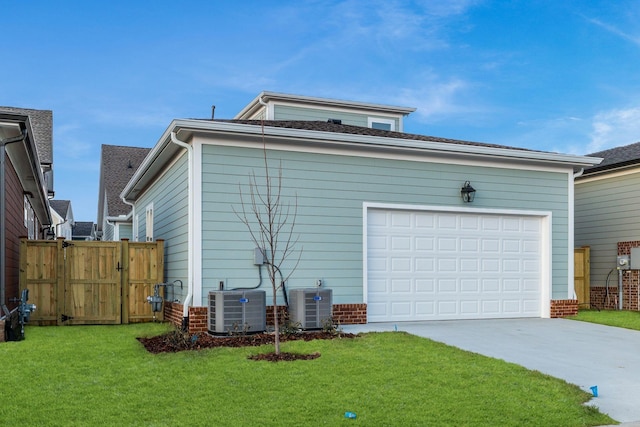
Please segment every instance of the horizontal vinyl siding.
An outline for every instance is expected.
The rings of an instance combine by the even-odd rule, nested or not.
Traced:
[[[278,151],[269,153],[272,176],[276,176],[280,158],[282,162],[283,187],[282,194],[286,202],[293,204],[297,195],[297,214],[295,232],[299,237],[298,248],[303,248],[300,263],[289,281],[289,287],[312,287],[318,279],[333,290],[334,303],[362,303],[363,282],[362,202],[448,206],[463,207],[459,192],[465,180],[469,180],[477,191],[474,203],[465,207],[553,211],[553,298],[566,298],[568,269],[567,239],[568,221],[567,209],[568,179],[565,173],[526,171],[432,163]],[[204,145],[203,153],[203,296],[221,280],[225,280],[227,288],[255,286],[258,282],[258,269],[253,264],[253,244],[245,227],[234,213],[243,209],[238,192],[240,183],[248,201],[249,174],[255,172],[260,183],[265,170],[261,150]],[[290,273],[291,263],[284,265],[284,276]]]
[[[637,196],[640,190],[640,172],[631,174],[582,183],[578,180],[575,187],[575,238],[576,246],[591,246],[591,286],[604,286],[609,272],[616,268],[617,242],[640,240],[640,201]],[[610,284],[617,284],[617,276],[614,272],[610,278]]]
[[[138,229],[138,241],[145,241],[146,213],[146,207],[153,202],[154,210],[154,227],[153,232],[155,240],[164,239],[165,267],[165,282],[172,282],[179,278],[183,283],[183,289],[174,287],[175,297],[183,301],[186,296],[188,279],[188,182],[187,155],[183,154],[144,194],[136,203],[136,214],[139,218]]]
[[[395,124],[395,129],[399,130],[399,119],[391,116],[386,116],[377,114],[357,113],[338,111],[327,109],[303,107],[298,107],[279,105],[274,105],[274,120],[303,120],[326,121],[329,119],[338,119],[342,121],[342,124],[355,126],[368,127],[368,117],[379,119],[394,120]]]

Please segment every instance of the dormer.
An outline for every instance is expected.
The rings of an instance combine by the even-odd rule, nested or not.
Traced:
[[[404,117],[415,111],[415,108],[404,107],[322,98],[294,95],[263,91],[233,118],[239,120],[243,119],[248,120],[262,119],[269,120],[298,120],[331,121],[342,124],[394,131],[403,132],[403,121]]]

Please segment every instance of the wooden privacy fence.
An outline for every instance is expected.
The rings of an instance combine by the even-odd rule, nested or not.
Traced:
[[[129,242],[127,238],[120,241],[68,241],[61,238],[54,241],[30,240],[24,238],[20,243],[20,290],[29,289],[29,303],[36,304],[37,310],[31,314],[30,323],[40,325],[117,324],[152,321],[154,316],[146,297],[154,294],[154,285],[163,282],[164,258],[164,241],[148,242]],[[162,311],[154,314],[156,319],[162,320]]]
[[[574,288],[579,306],[590,306],[590,246],[582,246],[584,247],[574,249]]]

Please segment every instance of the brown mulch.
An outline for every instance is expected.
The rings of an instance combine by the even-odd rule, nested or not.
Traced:
[[[142,337],[137,340],[151,353],[156,354],[166,352],[176,352],[190,350],[200,350],[219,347],[236,347],[259,346],[267,344],[273,344],[275,336],[271,333],[260,333],[248,335],[220,336],[213,336],[206,333],[198,334],[189,334],[179,331],[172,331],[165,334],[153,337]],[[319,339],[356,338],[356,334],[318,331],[305,332],[280,336],[280,342],[299,340],[309,341]],[[288,353],[282,352],[278,355],[272,352],[250,356],[250,360],[265,360],[275,362],[279,361],[308,360],[320,357],[319,353],[306,354]]]

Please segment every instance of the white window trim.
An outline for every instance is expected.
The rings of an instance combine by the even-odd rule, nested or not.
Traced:
[[[390,125],[390,129],[391,131],[395,131],[396,121],[393,119],[382,118],[372,117],[368,117],[368,126],[369,128],[373,128],[373,123],[379,123],[388,124]]]
[[[153,225],[154,217],[154,210],[153,203],[146,206],[145,213],[145,241],[149,242],[153,241],[154,237],[154,223]]]

